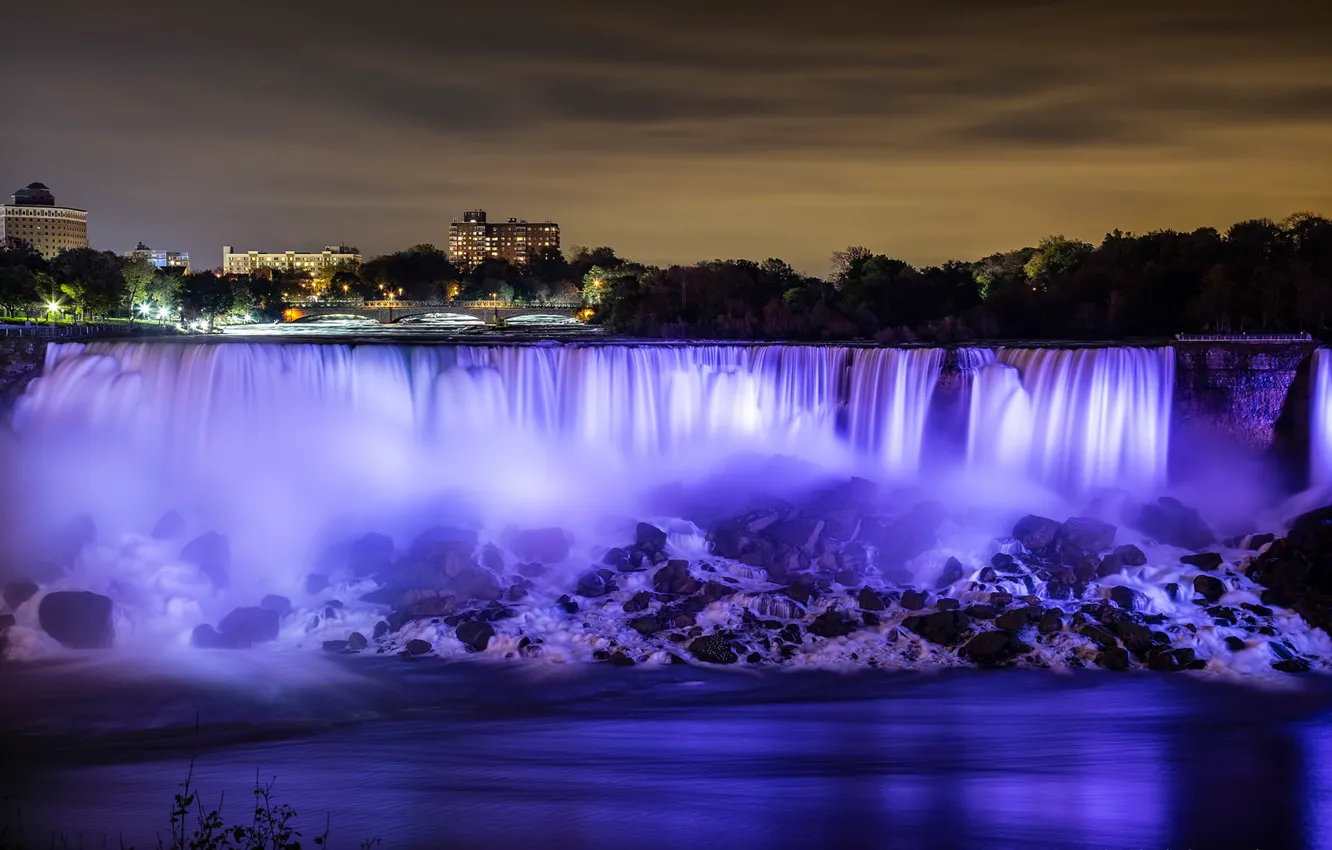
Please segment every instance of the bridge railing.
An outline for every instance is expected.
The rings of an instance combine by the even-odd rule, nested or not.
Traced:
[[[1183,342],[1228,342],[1251,343],[1287,343],[1308,342],[1312,341],[1311,334],[1307,333],[1282,334],[1176,334],[1176,341]]]
[[[435,308],[445,311],[452,309],[474,310],[479,309],[549,309],[572,310],[577,309],[582,305],[575,301],[551,301],[523,303],[500,300],[487,300],[442,302],[397,300],[364,301],[361,306],[367,309]]]

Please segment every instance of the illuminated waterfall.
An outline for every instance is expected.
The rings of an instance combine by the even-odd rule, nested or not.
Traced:
[[[1007,349],[1000,351],[998,363],[984,368],[972,400],[968,459],[974,464],[1026,471],[1033,478],[1066,492],[1084,492],[1104,485],[1149,492],[1165,483],[1174,365],[1172,348],[1127,348]]]
[[[1332,353],[1328,349],[1320,348],[1314,352],[1312,364],[1312,390],[1310,406],[1310,482],[1313,486],[1324,487],[1332,484]]]

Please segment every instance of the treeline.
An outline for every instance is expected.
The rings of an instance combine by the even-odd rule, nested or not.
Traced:
[[[1262,219],[1240,222],[1227,230],[1159,231],[1137,236],[1114,231],[1096,245],[1055,235],[1027,247],[975,260],[921,267],[856,246],[834,254],[828,279],[803,275],[781,260],[722,260],[662,268],[622,259],[611,248],[573,248],[568,257],[550,248],[521,268],[497,259],[470,269],[458,269],[441,249],[422,244],[355,265],[333,266],[310,273],[266,269],[244,277],[161,269],[108,252],[77,248],[47,261],[23,242],[0,249],[0,311],[9,316],[62,314],[79,319],[107,316],[212,325],[219,322],[278,320],[288,304],[309,301],[398,299],[437,302],[497,299],[528,304],[581,302],[593,311],[591,320],[616,333],[646,337],[823,340],[873,339],[888,342],[1018,338],[1093,339],[1165,336],[1180,332],[1324,332],[1332,321],[1332,220],[1301,213],[1278,222]]]
[[[596,306],[595,320],[615,332],[645,336],[831,340],[871,338],[883,341],[953,341],[980,338],[1097,339],[1162,336],[1183,332],[1323,332],[1332,318],[1332,221],[1312,214],[1296,214],[1278,223],[1264,219],[1240,222],[1223,233],[1209,227],[1190,232],[1160,231],[1137,236],[1115,231],[1097,245],[1053,235],[1036,245],[973,260],[920,268],[858,246],[833,254],[833,272],[827,280],[801,275],[782,261],[719,261],[657,269],[617,259],[591,270],[584,282],[584,297]]]

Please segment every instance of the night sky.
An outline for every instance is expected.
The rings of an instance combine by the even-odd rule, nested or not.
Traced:
[[[218,265],[223,244],[262,249],[308,249],[342,241],[375,255],[425,241],[446,246],[448,222],[465,208],[561,223],[565,244],[604,245],[649,263],[779,255],[805,271],[823,273],[831,250],[858,243],[917,262],[977,257],[1060,233],[1096,241],[1108,230],[1187,229],[1303,210],[1332,214],[1332,4],[1322,0],[1095,2],[739,2],[735,0],[484,2],[192,2],[15,0],[3,10],[6,61],[0,81],[0,191],[45,181],[63,204],[88,208],[93,247],[126,251],[140,239],[157,248],[189,250],[198,268]]]

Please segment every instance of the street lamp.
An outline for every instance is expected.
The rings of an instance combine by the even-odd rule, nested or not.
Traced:
[[[54,327],[57,315],[61,308],[61,304],[57,301],[49,301],[46,306],[48,313],[48,320],[52,327]]]

